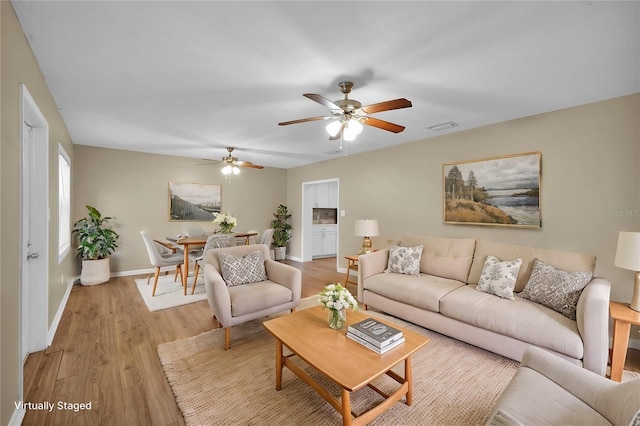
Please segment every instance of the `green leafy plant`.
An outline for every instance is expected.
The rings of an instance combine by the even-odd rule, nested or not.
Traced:
[[[274,218],[275,218],[272,222],[272,227],[274,230],[273,239],[273,243],[274,247],[285,247],[287,242],[291,238],[291,233],[292,225],[288,223],[288,219],[291,217],[286,206],[281,203],[277,208],[276,213],[273,214]]]
[[[91,206],[85,205],[89,212],[89,216],[79,220],[74,224],[73,232],[77,237],[80,244],[77,256],[85,260],[96,260],[105,258],[114,252],[117,246],[116,242],[119,236],[116,232],[105,226],[112,218],[110,217],[103,217],[97,209]]]

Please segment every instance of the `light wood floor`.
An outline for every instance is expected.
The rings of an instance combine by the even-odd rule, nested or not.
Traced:
[[[74,412],[54,409],[51,413],[46,411],[27,410],[23,425],[63,424],[68,425],[184,425],[183,420],[158,359],[156,349],[159,344],[193,336],[215,328],[211,313],[206,301],[150,313],[138,292],[133,277],[112,278],[108,284],[90,287],[74,286],[52,345],[44,351],[32,354],[28,357],[24,370],[25,401],[35,403],[61,401],[71,403],[92,402],[91,410]],[[286,261],[303,271],[302,297],[312,296],[320,291],[328,282],[344,282],[344,274],[335,272],[336,258],[327,258],[304,263]],[[626,369],[640,371],[640,351],[629,350]],[[350,285],[349,289],[355,294],[355,288]]]

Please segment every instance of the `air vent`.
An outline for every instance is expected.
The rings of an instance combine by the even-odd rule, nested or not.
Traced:
[[[454,127],[458,125],[457,123],[450,121],[448,122],[442,123],[431,126],[428,127],[429,130],[434,131],[439,131],[449,129]]]

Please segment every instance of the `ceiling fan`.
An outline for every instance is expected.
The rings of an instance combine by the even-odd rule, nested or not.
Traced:
[[[244,167],[258,169],[262,169],[265,167],[246,161],[239,161],[236,157],[232,156],[232,152],[234,151],[234,147],[227,147],[228,155],[223,157],[219,163],[223,165],[221,171],[225,175],[235,174],[239,174],[240,170],[239,167]]]
[[[363,124],[396,133],[402,132],[406,127],[397,124],[371,117],[370,114],[391,110],[411,107],[412,103],[405,98],[401,98],[364,106],[359,101],[347,98],[353,87],[353,83],[349,81],[342,81],[338,85],[345,98],[334,102],[318,94],[305,93],[304,96],[330,109],[330,116],[318,116],[278,123],[282,126],[306,122],[324,120],[332,120],[326,127],[331,141],[342,137],[348,141],[353,140],[363,129]]]

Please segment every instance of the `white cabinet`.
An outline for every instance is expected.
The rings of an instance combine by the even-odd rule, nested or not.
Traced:
[[[336,225],[330,226],[314,226],[312,234],[312,257],[328,257],[336,255],[337,237]]]
[[[337,208],[337,182],[329,182],[323,183],[315,184],[315,189],[314,208]]]

